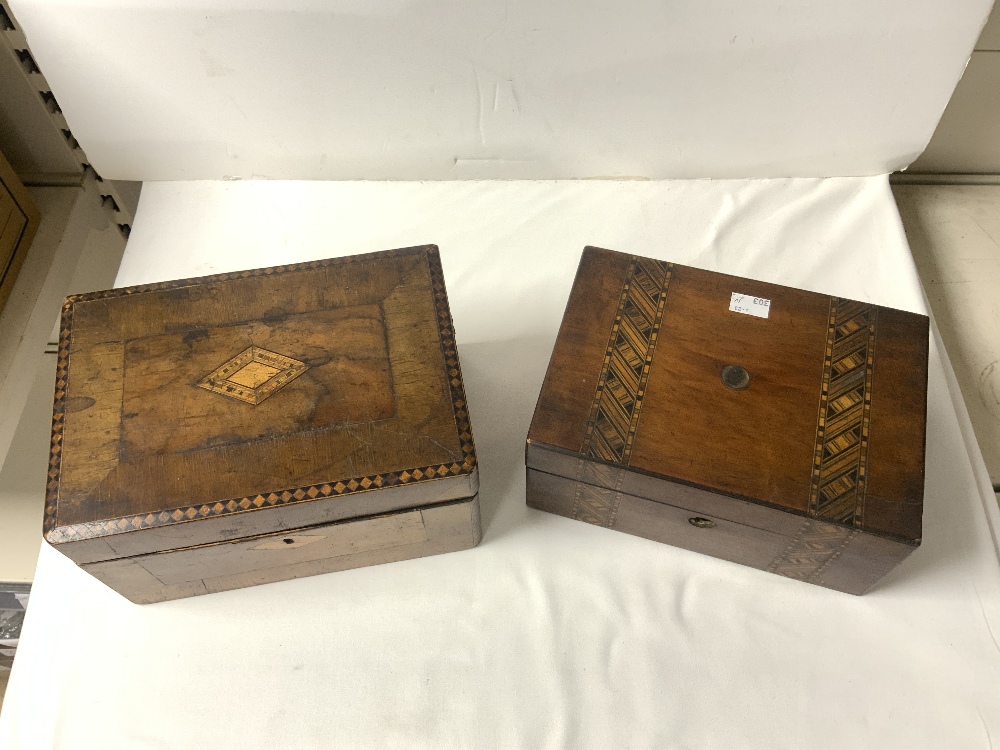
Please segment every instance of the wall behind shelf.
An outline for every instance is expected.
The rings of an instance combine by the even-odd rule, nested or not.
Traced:
[[[978,41],[967,68],[955,91],[927,148],[907,170],[914,173],[949,173],[1000,174],[1000,11],[995,7]]]
[[[104,178],[132,180],[249,179],[400,180],[825,176],[887,173],[910,163],[927,143],[984,24],[992,0],[844,0],[834,4],[755,0],[596,3],[427,0],[421,2],[298,0],[191,0],[167,4],[135,0],[4,0],[16,10],[35,59],[55,91],[75,137]]]

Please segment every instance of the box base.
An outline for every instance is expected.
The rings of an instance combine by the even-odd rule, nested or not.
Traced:
[[[481,538],[478,494],[473,497],[410,510],[175,550],[103,562],[84,564],[82,568],[133,602],[145,604],[247,587],[256,585],[466,549],[476,546]]]
[[[804,517],[796,525],[796,534],[788,536],[691,509],[655,501],[528,468],[527,473],[527,503],[530,507],[586,522],[595,515],[586,513],[588,503],[598,498],[604,507],[612,509],[597,525],[847,593],[862,595],[914,550],[913,546],[844,527]]]

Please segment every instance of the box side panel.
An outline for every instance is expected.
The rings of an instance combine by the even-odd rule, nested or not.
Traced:
[[[806,517],[774,508],[640,473],[555,451],[537,444],[530,444],[527,449],[526,462],[529,468],[625,493],[663,504],[681,507],[701,514],[723,519],[788,537],[794,535]]]
[[[353,521],[264,535],[240,541],[85,565],[81,567],[133,602],[144,604],[396,561],[471,548],[477,544],[481,537],[477,496],[456,502]]]
[[[871,414],[866,488],[860,519],[865,530],[894,535],[918,541],[922,533],[928,368],[929,320],[924,316],[878,307],[871,400]]]
[[[530,440],[555,445],[570,451],[580,451],[584,441],[610,335],[622,293],[622,287],[633,256],[589,247],[584,250],[537,403],[528,435]]]
[[[237,540],[252,536],[362,517],[370,514],[372,500],[367,496],[377,492],[380,496],[379,510],[386,512],[450,501],[470,497],[478,492],[478,468],[473,473],[388,488],[313,500],[200,519],[163,526],[54,544],[55,548],[80,565],[231,540]]]
[[[620,531],[847,593],[860,594],[866,591],[913,550],[913,546],[864,534],[857,530],[781,512],[797,528],[792,535],[784,535],[740,523],[705,511],[706,504],[700,503],[697,509],[653,501],[617,490],[592,485],[528,468],[527,473],[527,505],[538,509]],[[676,504],[698,496],[682,493],[673,499]],[[736,501],[722,497],[721,509]]]
[[[527,491],[528,505],[535,508],[723,559],[762,569],[787,545],[787,539],[779,535],[719,518],[711,519],[714,524],[712,528],[700,528],[691,524],[689,519],[702,517],[697,512],[660,503],[529,469],[527,473]]]

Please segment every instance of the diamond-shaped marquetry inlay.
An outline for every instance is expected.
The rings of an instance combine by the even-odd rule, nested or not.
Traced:
[[[257,405],[287,385],[307,370],[308,366],[302,362],[257,346],[251,346],[228,361],[197,383],[198,387],[253,405]]]

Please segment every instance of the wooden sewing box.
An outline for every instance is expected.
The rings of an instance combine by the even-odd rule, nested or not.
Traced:
[[[922,530],[929,318],[913,313],[596,248],[585,248],[533,418],[526,445],[527,502],[532,507],[845,592],[863,594],[920,544]]]
[[[148,603],[468,548],[480,541],[477,461],[438,248],[425,246],[119,289],[70,297],[63,308],[44,528],[45,539],[91,574],[136,603]]]

